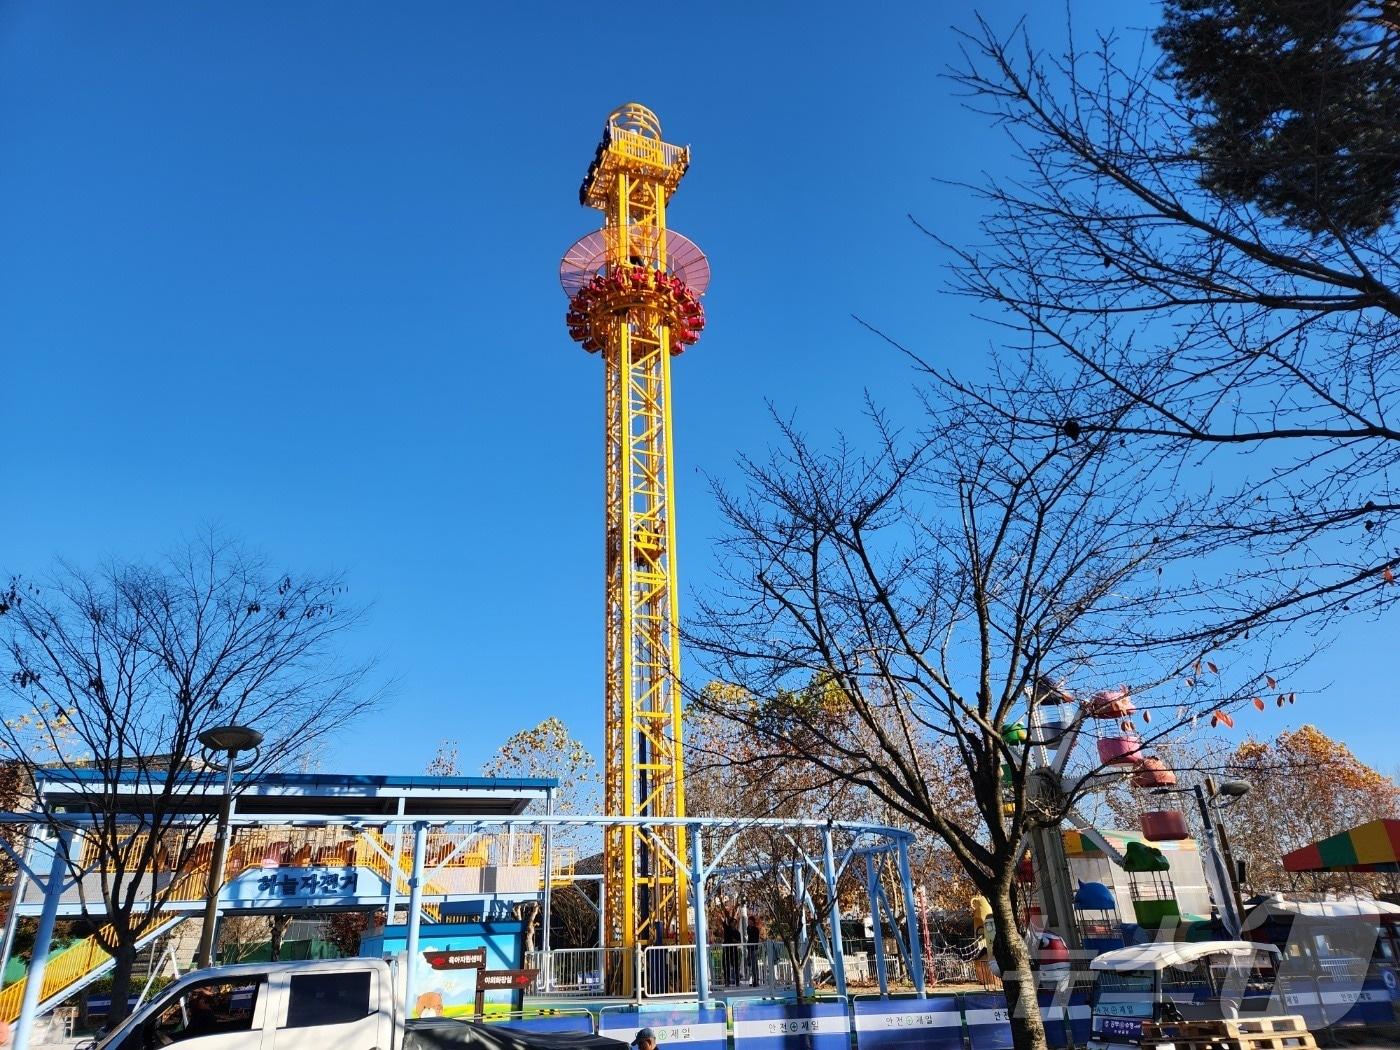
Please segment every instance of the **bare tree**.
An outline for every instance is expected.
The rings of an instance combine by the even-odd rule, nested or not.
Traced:
[[[243,960],[253,948],[266,940],[268,922],[266,916],[228,915],[221,919],[218,930],[218,957],[222,964],[232,964]]]
[[[227,723],[253,725],[264,734],[263,747],[239,775],[247,779],[282,767],[363,712],[377,697],[366,685],[367,665],[344,662],[335,643],[362,615],[348,600],[342,577],[276,573],[264,559],[211,534],[155,564],[112,564],[92,573],[64,564],[44,583],[16,579],[7,590],[0,621],[6,741],[35,781],[61,772],[66,789],[79,795],[66,813],[45,812],[46,821],[59,829],[76,809],[89,817],[69,860],[83,890],[82,908],[98,942],[114,959],[113,1019],[124,1013],[136,944],[181,882],[167,873],[191,869],[197,844],[216,814],[202,796],[222,775],[201,762],[200,732]],[[10,728],[28,715],[28,733],[38,727],[53,761],[39,762]]]
[[[755,701],[744,690],[716,680],[705,687],[703,700],[690,706],[686,716],[687,810],[693,815],[748,818],[828,819],[899,828],[915,833],[909,852],[913,882],[930,890],[928,898],[933,909],[965,911],[975,891],[940,840],[857,783],[802,760],[800,747],[786,754],[722,711]],[[803,969],[816,940],[815,928],[829,926],[827,891],[818,872],[803,869],[802,858],[820,854],[820,846],[796,832],[753,828],[742,831],[731,854],[736,869],[709,889],[710,900],[730,919],[744,903],[787,955],[799,996]],[[935,805],[963,820],[976,820],[975,808],[963,782],[958,754],[938,740],[921,741],[918,762],[932,791],[939,793]],[[904,901],[896,857],[881,855],[876,871],[889,902],[902,913]],[[800,690],[813,698],[829,693],[822,706],[834,718],[844,717],[844,700],[817,675]],[[842,887],[844,901],[865,896],[849,880]]]
[[[861,820],[879,824],[878,803],[856,784],[844,781],[816,765],[775,754],[771,742],[756,738],[742,723],[721,713],[754,702],[744,690],[723,682],[711,682],[686,714],[687,810],[690,815],[741,818]],[[768,936],[784,948],[797,997],[805,995],[804,969],[818,940],[817,930],[829,925],[830,892],[823,875],[811,867],[811,858],[822,852],[810,829],[755,826],[742,829],[728,855],[733,859],[726,874],[716,878],[706,893],[720,920],[711,929],[710,942],[720,944],[725,920],[736,921],[740,904],[746,904]]]
[[[788,424],[781,448],[763,462],[745,460],[746,492],[719,492],[729,529],[722,543],[723,587],[700,603],[690,641],[714,676],[735,688],[697,692],[692,702],[740,725],[773,759],[812,766],[833,783],[853,785],[940,840],[991,906],[997,923],[993,951],[1004,974],[1018,1050],[1044,1046],[1026,945],[1019,936],[1011,886],[1029,831],[1057,826],[1100,769],[1097,756],[1060,784],[1045,783],[1010,727],[1059,680],[1084,693],[1125,684],[1138,701],[1141,723],[1122,726],[1146,748],[1199,717],[1218,717],[1252,698],[1266,678],[1220,668],[1245,628],[1219,622],[1211,597],[1175,559],[1192,550],[1201,504],[1185,497],[1142,505],[1143,485],[1157,465],[1126,456],[1107,435],[1037,437],[974,402],[931,399],[923,433],[902,438],[877,414],[873,452],[861,456],[847,441],[824,453]],[[922,761],[930,744],[953,749],[959,760],[951,769]],[[964,813],[944,805],[950,776],[971,804]]]
[[[602,882],[593,882],[594,889],[591,893],[586,883],[572,882],[557,886],[553,889],[551,944],[553,948],[585,948],[600,947],[598,936],[598,913],[599,903],[596,897]]]
[[[1221,99],[1201,101],[1196,66],[1159,65],[1147,44],[1104,38],[1058,57],[1038,53],[1022,31],[1003,36],[981,21],[966,38],[966,62],[952,77],[972,108],[1006,130],[1016,164],[1008,176],[966,188],[985,205],[981,238],[963,245],[938,238],[952,257],[952,289],[989,306],[1023,361],[986,379],[938,374],[1026,430],[1084,439],[1105,434],[1124,436],[1163,467],[1147,488],[1213,485],[1214,520],[1198,537],[1232,549],[1236,556],[1215,566],[1217,583],[1248,613],[1262,607],[1278,618],[1334,616],[1353,606],[1387,607],[1397,599],[1400,439],[1400,299],[1397,230],[1381,205],[1365,220],[1343,214],[1346,193],[1335,181],[1316,187],[1303,205],[1282,207],[1259,188],[1231,190],[1230,164],[1256,164],[1258,141],[1224,153],[1207,145],[1229,135]],[[1270,24],[1270,60],[1318,61],[1280,17]],[[1387,46],[1366,58],[1367,75],[1395,78],[1396,52]],[[1306,173],[1346,162],[1346,150],[1329,141],[1333,154],[1295,158]],[[1190,26],[1172,25],[1178,63]],[[1366,129],[1348,126],[1349,141],[1367,142]],[[1233,100],[1256,111],[1269,105],[1256,98]],[[1203,3],[1192,7],[1178,22],[1201,18]],[[1289,169],[1295,198],[1304,177]],[[1392,113],[1372,138],[1389,136]],[[1237,90],[1230,82],[1210,86],[1218,94]]]
[[[808,858],[814,853],[810,832],[786,832],[765,828],[745,832],[750,847],[757,847],[751,855],[762,861],[763,868],[743,881],[744,891],[760,914],[768,937],[781,945],[790,966],[794,992],[800,1002],[806,995],[805,969],[818,942],[816,931],[830,912],[833,890],[809,868]],[[849,889],[838,880],[837,895]]]
[[[554,778],[558,782],[554,794],[554,813],[559,814],[597,813],[600,780],[595,759],[583,744],[572,737],[565,722],[552,715],[531,728],[519,731],[508,738],[482,767],[483,775],[495,777]],[[555,846],[581,851],[596,845],[597,836],[593,829],[578,827],[560,827],[552,831]],[[519,904],[515,912],[525,925],[526,951],[534,951],[542,914],[541,901],[533,900]],[[592,900],[576,887],[571,887],[562,906],[571,913],[570,923],[576,927],[581,920],[576,911],[589,908]],[[446,754],[456,761],[455,742],[445,740],[438,753],[438,762]],[[552,879],[553,871],[545,875]]]
[[[442,740],[439,745],[433,757],[429,762],[425,771],[432,776],[453,776],[460,775],[460,754],[458,742],[454,740]]]

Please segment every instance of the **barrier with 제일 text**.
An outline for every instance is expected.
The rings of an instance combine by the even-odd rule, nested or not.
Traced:
[[[727,1050],[727,1015],[723,1007],[704,1007],[695,1006],[639,1011],[634,1008],[619,1010],[605,1009],[599,1012],[598,1034],[630,1043],[638,1030],[644,1027],[653,1028],[659,1047],[683,1046],[687,1050]]]
[[[1380,976],[1367,975],[1363,980],[1317,980],[1316,984],[1321,1011],[1325,1016],[1329,1027],[1371,1026],[1388,1026],[1396,1023],[1391,992]]]
[[[825,1002],[808,1004],[767,1002],[734,1003],[733,1010],[733,1031],[736,1050],[849,1050],[850,1036],[850,1021],[845,1002]]]
[[[969,993],[962,996],[964,1016],[971,1050],[1009,1050],[1013,1046],[1011,1032],[1010,1015],[1005,996],[1000,993]]]
[[[853,1004],[853,1023],[858,1047],[862,1050],[962,1050],[962,1015],[957,996],[949,995],[922,998],[875,1000],[856,1000]]]

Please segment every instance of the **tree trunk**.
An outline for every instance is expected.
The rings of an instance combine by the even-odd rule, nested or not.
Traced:
[[[131,992],[131,978],[137,954],[134,944],[119,944],[113,954],[114,966],[112,973],[112,981],[110,1005],[105,1026],[109,1031],[128,1015],[128,1002]]]
[[[1014,1050],[1046,1050],[1046,1037],[1036,998],[1035,978],[1030,965],[1030,957],[1018,926],[1008,882],[987,895],[995,922],[992,950],[1000,970],[1009,1013]]]
[[[270,930],[269,953],[270,961],[280,961],[280,957],[284,936],[294,916],[287,914],[273,915],[270,921]]]
[[[523,950],[526,954],[536,951],[536,931],[538,918],[541,910],[539,903],[531,901],[519,909],[519,916],[523,924],[524,942]]]
[[[804,970],[807,953],[801,953],[801,947],[797,942],[788,940],[780,936],[779,941],[792,969],[792,976],[795,998],[799,1003],[803,1001],[806,991],[806,984],[804,978]]]

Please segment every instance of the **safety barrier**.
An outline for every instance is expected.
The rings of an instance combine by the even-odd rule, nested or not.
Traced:
[[[549,952],[531,952],[526,954],[525,967],[540,972],[527,992],[531,996],[560,995],[575,998],[591,998],[627,994],[635,978],[633,951],[626,948],[594,948],[590,949],[560,949]]]
[[[1037,1005],[1046,1034],[1047,1044],[1053,1050],[1066,1050],[1071,1047],[1088,1045],[1092,1028],[1092,1015],[1088,990],[1067,984],[1052,988],[1041,987],[1037,992]]]
[[[850,1022],[845,1001],[803,1004],[759,1001],[737,1003],[732,1006],[735,1050],[850,1050]]]
[[[1276,981],[1275,988],[1276,996],[1281,1000],[1282,1012],[1301,1016],[1306,1027],[1311,1031],[1317,1031],[1327,1027],[1327,1021],[1322,1009],[1316,981],[1308,976],[1281,974]]]
[[[965,1026],[971,1050],[1006,1050],[1011,1046],[1010,1015],[1003,996],[996,993],[963,993],[917,999],[859,1000],[854,1004],[857,1044],[878,1049],[908,1045],[943,1047],[960,1050]],[[1046,990],[1038,992],[1038,1008],[1045,1028],[1048,1045],[1056,1050],[1088,1044],[1091,1028],[1089,997],[1084,991]]]
[[[1074,1046],[1086,1046],[1091,1038],[1092,1026],[1092,1014],[1089,992],[1077,990],[1071,993],[1066,1009],[1067,1009],[1070,1032],[1070,1044]]]
[[[775,956],[774,945],[761,941],[745,943],[731,943],[709,946],[709,969],[711,989],[772,988],[779,985],[775,968]]]
[[[789,986],[791,966],[783,967],[771,945],[765,941],[748,944],[738,943],[711,945],[707,948],[709,982],[711,991],[724,991],[750,988],[769,989]],[[644,984],[646,994],[654,996],[679,995],[694,995],[695,946],[690,944],[652,946],[645,949]]]
[[[971,1050],[1008,1050],[1012,1047],[1010,1015],[1005,996],[999,993],[968,993],[961,996],[963,1007],[963,1014]]]
[[[893,999],[860,999],[853,1003],[853,1022],[858,1046],[864,1050],[961,1050],[963,1042],[961,1004],[955,994],[925,998]]]
[[[642,969],[644,993],[648,996],[660,996],[695,995],[695,945],[663,945],[644,948]]]
[[[1327,977],[1319,979],[1301,975],[1285,975],[1279,978],[1276,994],[1286,1012],[1300,1015],[1310,1030],[1341,1027],[1387,1027],[1397,1024],[1394,994],[1380,976],[1373,975],[1360,979],[1335,980]]]
[[[1316,982],[1322,1012],[1329,1027],[1386,1026],[1394,1025],[1396,1021],[1391,992],[1377,975],[1358,980],[1354,979],[1330,980],[1324,977]]]
[[[1042,988],[1037,991],[1037,1004],[1046,1036],[1047,1046],[1055,1050],[1062,1050],[1075,1044],[1070,1030],[1069,1012],[1066,1001],[1067,996],[1055,990]]]
[[[1006,1050],[1011,1046],[1009,1013],[1002,997],[995,993],[962,993],[915,998],[857,999],[848,1006],[840,1000],[808,1004],[772,1000],[732,1001],[727,1005],[674,1004],[666,1007],[604,1006],[595,1015],[585,1010],[552,1011],[548,1014],[502,1018],[495,1023],[534,1032],[593,1033],[630,1042],[641,1027],[653,1028],[660,1044],[684,1043],[688,1050],[728,1050],[732,1033],[734,1050],[850,1050],[851,1033],[859,1050]],[[1087,992],[1058,990],[1042,990],[1037,999],[1050,1048],[1058,1050],[1088,1045],[1091,1016]]]
[[[665,1047],[682,1043],[690,1050],[727,1050],[728,1040],[727,1010],[722,1006],[687,1005],[664,1009],[604,1008],[598,1014],[598,1034],[630,1042],[640,1028],[649,1027],[656,1033],[658,1044]]]
[[[1315,960],[1319,979],[1330,979],[1341,982],[1352,981],[1359,983],[1364,979],[1369,968],[1367,960],[1353,956],[1339,956],[1341,957],[1322,958]]]
[[[963,993],[914,998],[866,999],[804,1003],[768,999],[730,1000],[729,1005],[669,1004],[665,1007],[605,1006],[594,1016],[581,1009],[503,1021],[510,1026],[538,1032],[590,1032],[630,1042],[639,1028],[653,1027],[661,1044],[684,1043],[687,1050],[729,1050],[731,1037],[734,1050],[851,1050],[851,1035],[858,1050],[1008,1050],[1012,1046],[1010,1011],[999,993]],[[1257,996],[1247,1001],[1249,1013],[1301,1013],[1310,1029],[1343,1026],[1390,1026],[1396,1023],[1391,992],[1379,974],[1357,988],[1306,977],[1283,977],[1273,998]],[[1050,1049],[1059,1050],[1085,1047],[1091,1038],[1091,1011],[1088,991],[1079,986],[1038,990],[1037,1002]],[[1137,1006],[1141,1001],[1127,993],[1109,993],[1106,1005]],[[1134,1012],[1109,1017],[1134,1027],[1142,1019]]]

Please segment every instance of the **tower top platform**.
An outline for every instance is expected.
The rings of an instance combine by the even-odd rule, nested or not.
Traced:
[[[660,121],[652,111],[638,103],[632,102],[619,107],[609,115],[593,160],[580,188],[580,204],[607,212],[611,195],[619,175],[659,183],[668,201],[690,165],[690,149],[662,141]]]

